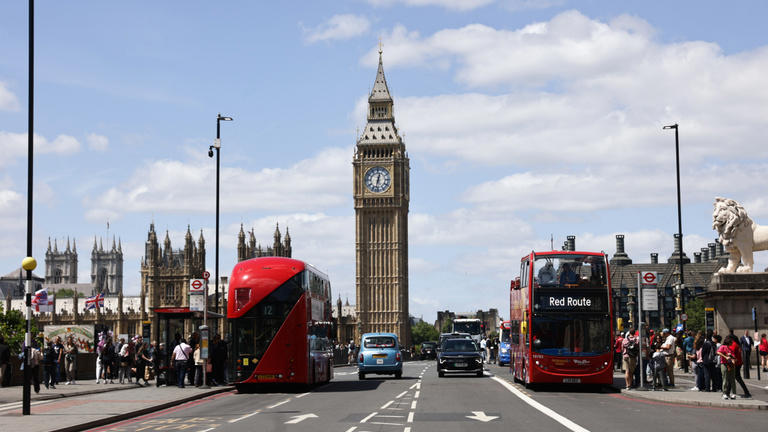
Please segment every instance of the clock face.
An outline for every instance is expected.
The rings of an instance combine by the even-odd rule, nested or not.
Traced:
[[[391,183],[391,178],[389,173],[384,167],[373,167],[366,172],[364,180],[367,188],[372,192],[379,193],[386,191],[389,187]]]

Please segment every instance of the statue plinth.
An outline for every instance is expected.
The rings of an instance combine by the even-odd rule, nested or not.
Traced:
[[[756,291],[760,290],[764,292],[768,291],[768,272],[754,272],[752,273],[726,273],[714,274],[711,279],[708,288],[708,292],[725,291]]]

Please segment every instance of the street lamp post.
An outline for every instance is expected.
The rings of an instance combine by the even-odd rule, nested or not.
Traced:
[[[27,222],[26,256],[22,262],[22,266],[26,273],[26,289],[25,293],[26,315],[26,329],[23,362],[24,362],[24,374],[22,394],[22,415],[30,415],[31,399],[31,364],[30,360],[31,350],[31,317],[32,271],[36,266],[36,262],[32,255],[33,194],[33,134],[34,71],[34,0],[29,0],[29,21],[28,68],[28,129],[27,133],[28,141],[28,181]]]
[[[217,116],[216,139],[213,145],[209,147],[208,157],[213,157],[213,150],[215,147],[216,153],[216,202],[215,245],[215,309],[218,314],[219,311],[219,217],[220,195],[219,191],[220,187],[220,149],[221,145],[220,138],[220,121],[233,121],[232,117],[223,116],[219,113]]]
[[[685,289],[683,265],[684,267],[683,256],[684,253],[681,214],[681,201],[680,178],[679,146],[678,124],[676,123],[672,125],[664,126],[663,129],[674,129],[675,133],[676,166],[677,196],[678,218],[678,235],[680,243],[679,261],[680,277],[680,283],[679,288],[681,295],[681,310],[684,310],[685,306]],[[684,329],[686,324],[682,322]]]

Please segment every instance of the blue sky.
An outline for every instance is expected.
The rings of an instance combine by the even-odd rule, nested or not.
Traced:
[[[295,255],[329,272],[335,292],[354,303],[354,219],[351,164],[357,128],[364,126],[364,103],[375,76],[378,39],[383,41],[385,72],[395,100],[395,115],[411,159],[410,256],[410,311],[432,322],[437,310],[507,309],[507,287],[524,252],[549,248],[551,234],[558,248],[568,235],[576,235],[578,249],[615,251],[615,233],[625,233],[627,253],[637,262],[648,262],[651,251],[665,260],[672,252],[672,234],[677,231],[674,138],[662,125],[680,123],[683,228],[688,256],[716,238],[710,222],[714,196],[738,199],[757,222],[768,223],[764,175],[767,167],[768,39],[764,31],[765,4],[756,0],[728,4],[712,1],[653,2],[493,0],[362,0],[294,2],[36,2],[35,163],[34,253],[42,267],[48,236],[62,246],[68,236],[78,241],[81,283],[89,280],[89,253],[95,236],[120,236],[125,253],[125,292],[139,292],[139,267],[150,222],[170,234],[174,247],[180,247],[188,224],[197,235],[202,228],[208,245],[208,267],[213,274],[215,162],[207,157],[218,111],[236,120],[222,125],[221,275],[228,275],[235,259],[236,235],[241,223],[254,228],[259,242],[271,244],[275,223],[291,230]],[[15,269],[25,254],[27,93],[27,2],[8,2],[0,6],[0,254],[0,274]],[[766,267],[768,259],[758,254],[758,269]]]

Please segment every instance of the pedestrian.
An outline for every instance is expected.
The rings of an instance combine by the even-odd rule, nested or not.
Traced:
[[[169,360],[168,353],[166,349],[165,343],[160,343],[157,347],[154,357],[154,363],[156,386],[158,387],[162,384],[168,386],[170,373],[169,370]]]
[[[614,369],[623,371],[623,358],[622,354],[623,350],[623,340],[624,340],[622,332],[618,332],[614,344]]]
[[[219,334],[215,334],[212,343],[211,351],[212,373],[212,381],[213,385],[224,385],[226,382],[224,375],[224,369],[227,358],[227,351],[226,342],[224,342]]]
[[[751,360],[751,356],[752,346],[754,342],[751,336],[749,336],[749,330],[745,330],[743,335],[740,339],[740,343],[742,352],[743,374],[743,379],[750,379]]]
[[[6,385],[6,381],[9,377],[10,373],[10,347],[5,342],[3,335],[0,335],[0,386],[5,387]]]
[[[120,384],[124,384],[126,379],[130,383],[130,360],[131,350],[130,343],[126,343],[123,338],[121,340],[121,346],[119,352],[119,361],[118,378]]]
[[[622,350],[623,368],[625,372],[625,391],[635,387],[634,378],[634,373],[637,366],[637,362],[639,355],[639,344],[635,335],[635,329],[631,327],[622,341]]]
[[[480,341],[480,346],[483,358],[483,362],[486,362],[488,358],[486,351],[487,349],[487,341],[485,337],[484,335]]]
[[[75,384],[76,377],[78,348],[73,336],[71,335],[67,337],[67,342],[64,348],[64,362],[67,382],[66,385]]]
[[[713,375],[712,376],[712,381],[713,391],[721,392],[723,389],[723,378],[724,378],[722,373],[720,356],[717,353],[721,345],[722,337],[717,334],[713,334],[712,338],[715,349],[715,353],[714,362],[715,366]]]
[[[718,347],[717,352],[719,359],[720,368],[723,379],[722,394],[722,399],[736,399],[735,390],[735,371],[734,360],[735,356],[730,347],[732,339],[730,335],[728,335],[723,343]]]
[[[696,377],[695,386],[690,390],[695,391],[707,391],[710,383],[709,371],[708,371],[703,362],[702,351],[703,353],[704,338],[702,332],[698,331],[693,341],[693,353],[689,358],[692,362],[693,366],[693,370]]]
[[[61,337],[58,335],[55,339],[54,347],[56,355],[55,362],[55,366],[54,383],[57,384],[61,383],[62,370],[64,367],[64,346]]]
[[[134,362],[136,370],[136,384],[140,385],[139,381],[143,380],[145,385],[148,385],[146,373],[146,367],[151,361],[148,355],[148,349],[141,335],[136,335],[135,352],[135,360]]]
[[[355,352],[356,348],[354,341],[355,340],[350,340],[348,347],[349,347],[348,356],[348,364],[352,364],[355,362],[356,356]]]
[[[691,330],[688,330],[685,338],[683,341],[683,349],[685,358],[684,367],[684,371],[688,372],[688,364],[692,365],[695,364],[695,357],[694,346],[695,338]]]
[[[751,395],[742,378],[741,373],[741,369],[743,365],[743,355],[740,342],[735,335],[730,335],[726,338],[730,340],[729,347],[733,353],[734,375],[735,382],[739,384],[743,391],[742,398],[751,398]],[[734,387],[733,393],[736,393]]]
[[[666,372],[669,386],[674,387],[675,386],[674,371],[675,362],[677,351],[677,338],[671,334],[669,328],[664,328],[662,331],[662,337],[664,340],[660,346],[661,349],[664,350],[664,354],[667,364]]]
[[[760,342],[758,347],[758,351],[760,356],[761,367],[763,372],[768,372],[768,339],[764,332],[761,336]]]
[[[662,387],[663,391],[668,391],[665,376],[667,370],[668,354],[667,350],[659,346],[653,354],[650,361],[649,366],[652,372],[653,391],[656,391],[659,386]]]
[[[102,375],[104,379],[104,384],[112,384],[113,382],[114,372],[116,360],[115,346],[113,344],[111,337],[107,337],[105,345],[100,354],[102,369]]]
[[[187,343],[185,339],[181,339],[178,345],[174,349],[172,356],[177,376],[177,386],[180,388],[185,388],[184,381],[186,371],[187,363],[189,360],[192,349]]]
[[[43,365],[43,381],[46,388],[55,389],[56,361],[57,354],[55,348],[55,341],[49,339],[48,345],[42,353]]]
[[[204,360],[201,358],[201,354],[200,345],[196,343],[194,350],[193,356],[195,371],[195,376],[194,383],[195,387],[200,387],[202,379],[202,368],[204,364]]]
[[[716,352],[717,348],[713,338],[712,330],[707,330],[707,332],[702,345],[702,362],[705,369],[705,384],[704,391],[718,391],[715,385],[715,369],[719,367],[716,362],[717,357]]]
[[[188,382],[189,385],[195,385],[196,379],[197,370],[195,362],[193,355],[190,354],[188,360],[186,369]],[[196,347],[200,342],[200,336],[198,332],[193,332],[187,340],[190,347]]]
[[[30,372],[32,384],[34,388],[35,393],[39,393],[40,389],[40,382],[39,378],[40,372],[40,365],[44,359],[39,349],[39,345],[37,340],[33,338],[29,352],[30,358],[29,362],[30,366]],[[18,355],[20,362],[20,368],[23,372],[25,366],[24,354],[26,350],[24,346],[22,346],[22,351]]]

